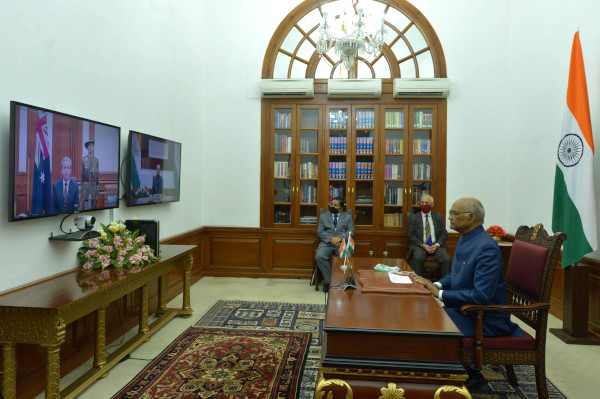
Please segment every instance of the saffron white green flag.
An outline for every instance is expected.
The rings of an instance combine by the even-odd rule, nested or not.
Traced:
[[[552,228],[554,232],[563,232],[567,234],[567,240],[563,243],[562,266],[564,268],[581,260],[583,256],[597,249],[597,227],[595,202],[593,160],[594,148],[583,58],[578,31],[574,38],[571,56],[567,94],[566,98],[567,102],[564,116],[561,140],[558,146],[555,177]]]

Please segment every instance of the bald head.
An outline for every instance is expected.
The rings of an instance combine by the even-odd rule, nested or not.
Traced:
[[[475,198],[461,198],[456,200],[449,212],[450,227],[463,235],[471,231],[484,223],[485,212],[483,206],[480,201]]]

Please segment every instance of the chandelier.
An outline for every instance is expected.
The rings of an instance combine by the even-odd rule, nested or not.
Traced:
[[[333,24],[328,23],[328,13],[323,11],[323,20],[320,27],[316,50],[320,57],[327,53],[330,49],[335,48],[336,55],[341,59],[345,69],[349,71],[354,67],[355,59],[358,55],[368,54],[376,57],[380,55],[384,42],[385,29],[384,28],[384,17],[376,18],[366,14],[363,8],[356,8],[358,1],[353,1],[352,7],[346,7],[341,15],[334,20]]]

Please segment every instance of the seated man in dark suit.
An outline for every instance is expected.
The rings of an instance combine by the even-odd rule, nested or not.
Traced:
[[[151,194],[163,194],[163,178],[161,175],[161,169],[160,164],[157,164],[156,169],[156,173],[153,177],[152,183]]]
[[[476,198],[461,198],[454,203],[449,213],[450,227],[461,234],[455,250],[451,273],[435,283],[418,276],[414,279],[422,284],[444,303],[444,309],[464,335],[466,337],[474,337],[476,322],[476,311],[464,316],[460,311],[460,307],[466,304],[481,304],[506,305],[507,301],[505,281],[503,275],[503,258],[497,244],[482,226],[485,214],[482,204]],[[483,336],[498,336],[509,335],[523,337],[523,333],[519,326],[510,321],[510,315],[506,312],[486,312],[483,319]],[[485,378],[469,366],[465,366],[470,376],[465,384],[470,391],[475,391],[487,384]]]
[[[331,265],[328,260],[331,254],[339,255],[339,248],[343,239],[347,239],[349,231],[354,233],[354,227],[351,215],[343,211],[344,201],[341,197],[335,197],[330,204],[330,211],[321,215],[320,217],[317,231],[320,242],[315,257],[316,262],[323,276],[324,282],[323,291],[328,293],[331,276]]]
[[[412,267],[417,275],[421,275],[426,256],[432,255],[440,264],[441,278],[450,273],[451,261],[445,245],[448,234],[445,227],[445,223],[441,214],[431,211],[435,202],[431,195],[426,194],[421,197],[420,205],[421,211],[411,216],[408,228],[408,240],[409,246],[407,258],[413,258]]]
[[[62,178],[54,183],[52,189],[52,198],[51,202],[53,211],[57,213],[62,213],[73,212],[79,209],[79,185],[70,178],[72,170],[72,160],[68,157],[64,157],[62,161],[62,166],[61,170]]]

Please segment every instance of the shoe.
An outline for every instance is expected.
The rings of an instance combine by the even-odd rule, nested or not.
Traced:
[[[327,293],[329,290],[329,288],[330,284],[328,283],[324,283],[323,288],[323,292]]]
[[[478,375],[472,375],[466,380],[465,384],[470,393],[477,392],[481,389],[488,385],[488,381],[487,380],[484,376],[479,373]]]

